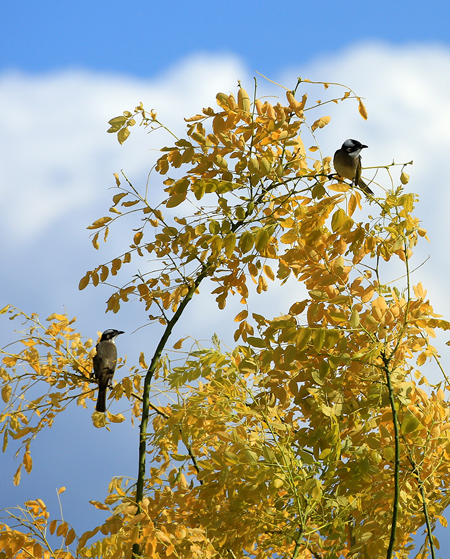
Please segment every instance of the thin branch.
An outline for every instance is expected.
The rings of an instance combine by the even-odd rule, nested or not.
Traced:
[[[425,493],[422,480],[421,481],[417,466],[412,456],[410,449],[408,449],[408,458],[411,464],[413,471],[413,473],[417,480],[421,497],[422,502],[422,506],[426,524],[427,529],[427,533],[430,546],[431,555],[432,559],[436,559],[435,554],[435,547],[433,542],[432,531],[428,510]]]

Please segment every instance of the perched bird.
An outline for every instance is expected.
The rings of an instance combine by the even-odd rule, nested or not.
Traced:
[[[106,412],[106,399],[107,387],[111,387],[117,361],[117,349],[115,343],[115,338],[124,332],[113,329],[109,329],[104,331],[99,342],[96,344],[96,354],[93,358],[93,375],[97,380],[99,388],[98,397],[96,407],[96,411],[102,412]]]
[[[359,141],[352,139],[346,139],[341,148],[335,152],[333,161],[334,167],[338,175],[344,178],[350,179],[353,183],[361,188],[366,195],[373,194],[372,190],[368,186],[361,178],[361,158],[360,154],[361,150],[368,147],[367,145],[362,145]]]

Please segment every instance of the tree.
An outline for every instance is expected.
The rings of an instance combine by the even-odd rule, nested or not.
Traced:
[[[112,511],[105,523],[78,537],[65,521],[50,520],[43,501],[29,501],[14,518],[22,527],[11,529],[11,518],[3,523],[0,539],[5,557],[220,557],[340,558],[407,557],[413,548],[412,535],[425,523],[427,534],[417,557],[434,556],[439,545],[432,532],[447,504],[450,477],[447,462],[450,456],[448,378],[432,386],[421,371],[428,361],[440,368],[438,352],[430,343],[436,329],[447,330],[450,324],[435,314],[421,284],[412,285],[410,263],[418,238],[427,236],[413,212],[417,197],[403,190],[409,179],[401,165],[399,180],[393,177],[394,165],[385,166],[392,184],[382,197],[364,199],[359,190],[331,175],[330,157],[312,158],[320,146],[305,149],[301,136],[308,129],[313,135],[331,121],[326,115],[309,124],[306,116],[326,103],[308,104],[306,91],[298,102],[297,89],[319,86],[299,79],[293,90],[286,90],[287,105],[269,103],[249,94],[239,85],[237,95],[218,93],[217,106],[187,119],[186,135],[162,150],[153,172],[163,177],[165,200],[155,207],[148,192],[116,174],[117,189],[109,215],[92,223],[94,248],[107,239],[110,228],[127,214],[133,217],[132,239],[126,252],[90,271],[80,280],[80,289],[105,283],[126,265],[133,270],[109,298],[106,308],[114,313],[131,298],[137,298],[161,328],[160,341],[147,367],[143,352],[138,363],[113,388],[110,398],[130,400],[131,420],[140,419],[138,483],[114,478],[106,501],[95,506]],[[10,436],[21,441],[22,462],[14,480],[19,483],[22,465],[31,472],[31,441],[74,400],[81,406],[96,395],[90,375],[94,343],[75,331],[74,320],[53,314],[46,324],[8,306],[2,313],[25,319],[30,327],[21,340],[22,350],[3,349],[4,448]],[[171,332],[186,310],[210,285],[221,310],[230,296],[238,295],[244,308],[236,317],[235,348],[224,352],[216,335],[210,347],[196,346],[182,353],[183,338],[169,348]],[[298,283],[299,299],[281,316],[267,317],[251,308],[248,296],[268,291],[275,282],[285,285],[291,277]],[[140,105],[109,122],[122,144],[137,121],[152,132],[166,127]],[[156,381],[177,398],[161,407],[151,400]],[[98,427],[125,420],[123,415],[93,413],[93,423]],[[361,116],[368,117],[361,99],[346,87],[343,94],[326,102],[356,99]],[[49,552],[43,528],[62,537],[62,549]],[[404,273],[395,282],[390,275],[401,263]],[[27,399],[24,395],[39,385],[40,396]],[[364,218],[366,206],[376,215]]]

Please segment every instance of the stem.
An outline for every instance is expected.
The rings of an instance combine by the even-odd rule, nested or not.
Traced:
[[[211,265],[203,265],[203,268],[192,285],[188,293],[184,298],[174,315],[167,325],[156,349],[145,377],[143,393],[143,403],[142,418],[140,426],[139,458],[138,463],[138,473],[136,491],[137,514],[141,514],[141,508],[140,504],[143,498],[146,466],[146,444],[150,405],[149,401],[151,382],[159,360],[174,327],[178,321],[187,305],[202,281],[208,274]],[[140,548],[139,544],[133,544],[133,558],[140,557]]]
[[[303,535],[303,528],[300,528],[299,532],[296,539],[295,540],[295,545],[294,552],[292,556],[292,559],[297,559],[299,551],[300,551],[300,545],[302,541]]]
[[[422,506],[426,524],[427,529],[427,533],[430,546],[430,550],[432,559],[436,559],[435,556],[435,548],[432,537],[432,530],[428,510],[425,493],[423,485],[423,482],[420,478],[419,472],[416,464],[412,456],[411,452],[409,452],[409,460],[413,469],[413,473],[417,480],[422,501]]]
[[[383,359],[385,366],[385,370],[386,380],[393,419],[395,449],[394,468],[394,497],[392,513],[392,520],[389,544],[387,552],[386,559],[391,559],[392,557],[394,547],[396,531],[398,516],[399,488],[400,451],[400,440],[398,418],[397,411],[395,405],[394,394],[390,376],[391,372],[388,367],[389,361],[384,355]]]

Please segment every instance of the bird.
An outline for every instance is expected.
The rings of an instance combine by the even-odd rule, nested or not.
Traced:
[[[338,175],[344,178],[350,179],[353,183],[361,188],[366,195],[374,195],[373,191],[368,186],[361,178],[361,158],[360,154],[361,150],[368,147],[356,140],[352,139],[345,140],[340,149],[335,152],[333,160],[334,167]]]
[[[115,338],[125,332],[112,329],[108,329],[103,332],[100,340],[96,346],[96,353],[93,359],[93,377],[97,380],[99,388],[98,397],[96,407],[96,411],[101,412],[106,412],[106,395],[108,387],[112,387],[112,383],[117,361],[117,349],[115,343]]]

